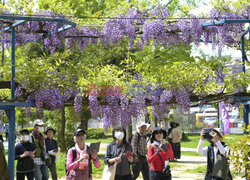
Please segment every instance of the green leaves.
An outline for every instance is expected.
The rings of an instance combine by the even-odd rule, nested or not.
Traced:
[[[249,134],[244,134],[240,139],[240,141],[234,144],[230,147],[231,149],[230,160],[233,164],[234,168],[239,172],[241,172],[243,177],[247,177],[250,178],[249,169],[249,158],[250,154],[249,149],[250,136]],[[249,133],[250,131],[250,126],[249,124],[246,130],[246,133]]]

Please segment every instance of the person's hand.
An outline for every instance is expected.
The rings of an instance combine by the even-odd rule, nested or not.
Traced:
[[[34,153],[30,153],[29,155],[32,159],[33,157],[34,159],[35,155]]]
[[[159,147],[158,146],[156,153],[158,155],[159,155],[162,149]]]
[[[203,129],[202,128],[200,135],[200,139],[204,141],[205,130]]]
[[[97,154],[98,154],[96,150],[94,149],[93,149],[90,154],[91,154],[92,159],[96,160],[97,158]]]
[[[56,155],[56,153],[52,150],[47,152],[49,153],[48,154],[52,155]]]
[[[133,156],[129,156],[128,158],[127,156],[128,161],[132,163],[133,161]]]
[[[120,163],[121,161],[121,157],[116,157],[115,160],[116,162]]]
[[[213,131],[212,131],[208,134],[211,136],[212,136],[211,142],[212,140],[213,143],[217,143],[220,139],[221,138],[217,135],[218,134]]]
[[[28,151],[26,151],[19,157],[23,158],[29,155]]]
[[[114,163],[115,162],[115,158],[111,158],[113,159],[109,159],[108,162],[110,163]]]
[[[135,161],[138,162],[139,162],[139,157],[137,156],[135,156]]]

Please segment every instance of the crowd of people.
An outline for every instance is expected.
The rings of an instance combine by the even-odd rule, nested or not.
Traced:
[[[150,124],[142,123],[138,127],[137,132],[129,139],[126,134],[126,130],[121,127],[115,127],[112,132],[113,140],[107,147],[103,162],[110,168],[115,167],[115,171],[112,172],[115,180],[133,180],[137,179],[141,171],[144,180],[172,180],[171,170],[169,165],[169,161],[176,161],[181,158],[180,143],[182,134],[179,128],[179,123],[171,122],[170,127],[167,131],[162,128],[157,127],[152,130]],[[58,148],[57,142],[54,138],[56,131],[52,127],[48,127],[43,132],[44,123],[38,119],[34,121],[34,128],[31,134],[27,128],[20,131],[21,141],[15,145],[15,159],[17,160],[16,175],[16,180],[24,180],[26,175],[28,180],[48,180],[50,171],[53,180],[57,180],[57,171],[56,164]],[[92,168],[93,164],[97,168],[101,167],[100,159],[98,159],[98,153],[96,149],[91,149],[85,144],[86,137],[86,133],[83,129],[78,129],[73,132],[75,146],[68,150],[66,162],[66,180],[92,180]],[[219,180],[220,178],[214,176],[213,170],[216,162],[216,155],[228,156],[229,148],[221,140],[224,136],[223,131],[218,128],[213,128],[209,134],[211,145],[207,147],[203,148],[203,144],[205,139],[205,130],[201,131],[197,152],[207,157],[207,170],[205,179],[210,180]],[[6,163],[0,170],[4,172],[8,176]],[[109,180],[109,178],[104,172],[102,180]],[[229,170],[227,179],[230,180],[232,177]],[[1,163],[5,156],[1,152]],[[3,148],[0,140],[0,147],[2,152]]]

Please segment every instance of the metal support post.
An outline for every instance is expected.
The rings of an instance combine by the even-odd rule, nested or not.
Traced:
[[[13,106],[14,107],[10,110],[9,117],[9,129],[8,148],[8,166],[11,180],[14,180],[14,170],[15,152],[14,153],[15,145],[15,107]],[[12,40],[11,41],[11,99],[13,100],[15,96],[15,30],[16,29],[12,28],[11,33]]]

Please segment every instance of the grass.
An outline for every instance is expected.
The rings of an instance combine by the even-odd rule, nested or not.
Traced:
[[[203,165],[201,166],[196,167],[198,168],[192,169],[188,169],[184,172],[189,173],[201,173],[205,174],[206,173],[207,165]],[[237,176],[241,176],[240,173],[236,172],[232,170],[230,170],[231,174],[233,178]]]
[[[197,148],[198,142],[199,144],[200,136],[201,135],[195,134],[189,134],[187,135],[189,140],[190,141],[181,142],[181,147],[192,148]],[[225,135],[225,140],[226,144],[230,146],[231,146],[233,142],[234,143],[238,142],[239,140],[242,136],[243,135]],[[210,144],[209,142],[205,140],[204,145],[204,147],[207,146],[211,145]]]
[[[196,167],[198,168],[192,169],[188,169],[184,172],[191,173],[206,173],[207,165],[203,165],[201,166]]]
[[[181,155],[188,156],[203,156],[201,155],[196,152],[187,151],[183,151],[182,150]]]
[[[111,143],[113,140],[113,138],[109,137],[110,138],[98,139],[86,139],[87,144],[88,143],[92,143],[99,142],[107,144]]]

